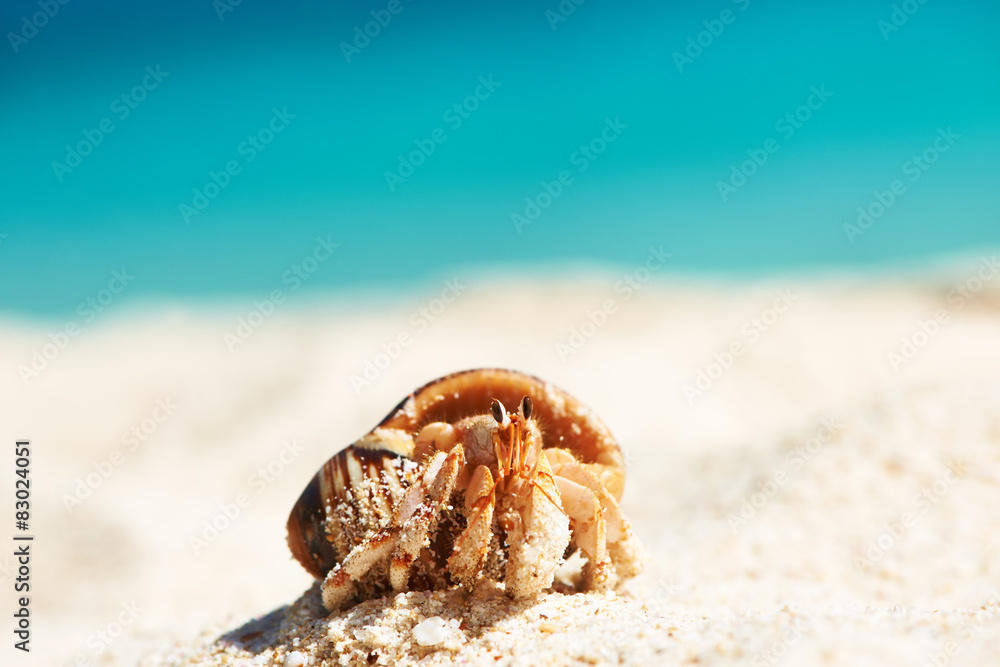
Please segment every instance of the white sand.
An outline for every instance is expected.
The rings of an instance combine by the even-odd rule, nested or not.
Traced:
[[[803,281],[730,287],[648,284],[627,302],[611,288],[619,275],[568,282],[475,283],[422,332],[409,319],[438,289],[394,305],[361,306],[341,301],[286,304],[233,354],[222,341],[252,300],[229,309],[149,308],[130,312],[124,302],[88,326],[25,388],[16,371],[57,325],[7,321],[0,324],[2,438],[33,438],[33,653],[15,664],[46,665],[142,665],[296,664],[296,649],[307,664],[381,650],[442,664],[454,657],[494,664],[535,664],[539,662],[864,665],[907,664],[991,665],[1000,651],[1000,282],[992,280],[959,310],[946,294],[979,268],[974,261],[950,277],[925,286],[887,281],[829,284]],[[279,630],[284,611],[270,618],[272,630],[239,648],[232,633],[225,663],[206,642],[299,598],[312,581],[288,555],[283,533],[287,512],[306,482],[327,456],[373,426],[410,389],[449,371],[478,366],[512,367],[550,379],[597,410],[623,444],[630,467],[623,507],[653,557],[647,572],[615,596],[549,594],[536,606],[514,605],[486,590],[472,600],[419,593],[365,604],[327,623],[308,616],[316,599],[306,596]],[[348,379],[402,331],[414,341],[358,396]],[[748,347],[692,407],[681,390],[736,340]],[[886,357],[940,308],[950,317],[908,363],[894,371]],[[619,309],[564,363],[555,348],[609,297]],[[788,287],[798,300],[753,343],[740,330]],[[71,513],[62,499],[118,449],[121,464]],[[178,406],[133,452],[121,435],[152,415],[158,398]],[[237,518],[196,555],[188,539],[238,500],[244,501]],[[446,622],[457,612],[469,617],[465,628],[440,627],[441,645],[420,647],[412,627],[438,615]],[[11,557],[0,557],[0,613],[12,618]],[[744,498],[760,505],[744,525],[731,526]],[[296,620],[303,635],[295,646],[290,633]],[[484,609],[507,616],[495,624]]]

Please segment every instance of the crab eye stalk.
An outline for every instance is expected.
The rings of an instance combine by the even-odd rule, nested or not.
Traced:
[[[491,405],[491,414],[498,424],[502,426],[507,419],[508,419],[505,407],[503,405],[500,401],[494,398]]]
[[[520,410],[521,416],[525,419],[530,419],[532,412],[532,402],[529,396],[525,395],[522,399],[520,405]]]

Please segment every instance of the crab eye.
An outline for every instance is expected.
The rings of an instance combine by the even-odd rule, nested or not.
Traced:
[[[502,403],[498,400],[494,398],[491,405],[491,413],[493,417],[497,422],[502,424],[506,416],[506,411]]]
[[[529,396],[525,395],[522,399],[520,406],[520,412],[524,419],[530,419],[532,412],[532,402]]]

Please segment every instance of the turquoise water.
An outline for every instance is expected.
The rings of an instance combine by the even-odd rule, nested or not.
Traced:
[[[1000,244],[1000,7],[994,2],[772,2],[640,3],[472,2],[267,3],[261,0],[133,3],[4,2],[0,122],[0,309],[49,315],[73,311],[81,299],[107,285],[114,270],[131,272],[130,297],[254,295],[270,290],[317,248],[317,236],[340,245],[303,280],[304,289],[382,287],[447,277],[453,268],[591,262],[635,266],[652,245],[664,245],[677,272],[723,274],[823,267],[865,267],[972,251]]]

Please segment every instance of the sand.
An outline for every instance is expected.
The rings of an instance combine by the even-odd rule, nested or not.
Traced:
[[[32,654],[5,649],[3,664],[70,665],[516,664],[989,665],[1000,648],[1000,280],[973,281],[991,265],[976,257],[932,279],[804,279],[736,284],[651,280],[629,298],[613,289],[620,273],[499,281],[460,277],[469,287],[423,327],[418,308],[431,308],[440,288],[374,303],[320,298],[286,304],[231,352],[224,338],[253,307],[252,298],[222,305],[116,304],[74,338],[27,387],[16,373],[64,322],[0,320],[4,440],[33,439]],[[513,603],[487,584],[470,597],[460,592],[407,593],[324,618],[312,580],[291,558],[284,543],[284,520],[301,489],[326,457],[372,427],[407,391],[445,372],[479,366],[511,367],[547,378],[594,408],[623,444],[630,470],[622,506],[651,556],[646,572],[612,595],[549,592],[533,604]],[[402,333],[411,338],[367,386],[351,386],[354,375]],[[1,613],[13,613],[12,556],[0,557]]]

